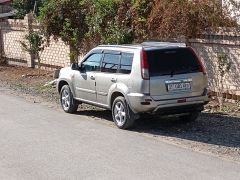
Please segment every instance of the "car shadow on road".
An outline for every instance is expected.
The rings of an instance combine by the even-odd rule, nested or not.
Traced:
[[[240,148],[240,118],[234,117],[228,117],[224,115],[218,114],[202,113],[200,117],[194,122],[189,123],[185,123],[176,118],[175,119],[171,118],[152,117],[139,119],[136,124],[134,131],[152,134],[152,135],[157,136],[163,136],[174,137],[182,139],[185,139],[198,142],[229,147],[233,147]]]
[[[185,123],[176,118],[170,118],[157,116],[153,116],[149,115],[142,117],[136,121],[134,128],[131,129],[131,131],[150,134],[154,136],[161,136],[172,137],[210,144],[224,146],[229,147],[240,148],[240,118],[234,117],[230,117],[225,115],[219,114],[206,113],[202,113],[198,119],[194,122],[189,123]],[[112,121],[111,111],[105,110],[82,110],[77,113],[80,115],[84,115],[93,117],[97,121]]]

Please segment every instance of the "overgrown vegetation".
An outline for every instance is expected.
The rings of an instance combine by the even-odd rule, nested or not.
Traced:
[[[151,5],[150,0],[126,0],[122,1],[116,0],[91,0],[91,7],[89,12],[87,16],[87,21],[89,26],[89,30],[88,37],[93,37],[92,39],[99,41],[95,43],[112,44],[124,44],[131,43],[138,40],[146,38],[146,23],[149,12]]]
[[[17,10],[17,14],[16,12],[15,18],[23,19],[26,14],[30,12],[33,12],[38,15],[39,13],[39,9],[42,5],[44,0],[13,0],[12,3],[13,8]]]
[[[168,0],[154,0],[152,9],[147,21],[148,25],[148,29],[150,33],[150,37],[159,38],[175,38],[181,36],[185,37],[186,39],[199,37],[199,35],[207,31],[216,31],[220,27],[233,27],[238,25],[230,16],[230,12],[223,8],[219,1],[213,0],[192,1],[186,0],[172,0],[170,4]]]
[[[42,8],[41,9],[39,18],[44,31],[46,39],[49,41],[52,36],[55,39],[61,38],[66,44],[70,46],[70,58],[72,63],[76,61],[79,53],[79,49],[80,45],[89,29],[86,20],[86,14],[88,13],[88,9],[89,5],[88,1],[82,0],[46,0]]]
[[[38,66],[39,74],[40,75],[41,62],[40,53],[44,48],[43,44],[44,44],[43,36],[38,32],[31,31],[30,33],[25,36],[25,41],[20,41],[21,44],[24,51],[27,51],[30,55],[35,57],[36,58],[38,62]]]
[[[238,26],[234,18],[230,16],[237,13],[232,12],[240,9],[229,8],[232,4],[236,8],[235,0],[228,1],[230,4],[222,6],[219,1],[213,0],[192,1],[186,0],[172,0],[170,3],[169,0],[83,0],[45,0],[40,10],[39,20],[44,32],[45,36],[48,41],[52,38],[63,40],[66,44],[70,46],[70,54],[71,62],[76,62],[80,51],[81,52],[99,44],[125,44],[135,42],[141,42],[145,40],[159,40],[182,37],[185,38],[187,43],[190,38],[195,38],[207,31],[217,31],[219,27],[234,27]],[[24,13],[29,11],[32,8],[34,0],[14,0],[15,4],[19,3],[18,7],[23,7]],[[42,1],[37,1],[40,7]]]

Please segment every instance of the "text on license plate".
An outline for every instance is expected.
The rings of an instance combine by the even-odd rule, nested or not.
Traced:
[[[184,90],[191,90],[191,84],[189,83],[174,83],[170,84],[167,84],[167,87],[168,91]]]

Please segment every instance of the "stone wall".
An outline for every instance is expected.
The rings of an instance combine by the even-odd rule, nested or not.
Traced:
[[[232,64],[229,74],[227,72],[224,82],[224,91],[231,94],[235,94],[240,95],[240,31],[235,29],[234,31],[226,30],[228,29],[224,29],[218,33],[212,34],[208,34],[204,35],[201,39],[197,39],[191,40],[191,44],[197,51],[200,56],[204,61],[206,65],[208,73],[209,81],[209,85],[212,90],[217,92],[219,88],[219,76],[218,65],[217,61],[220,54],[226,54],[228,59]]]
[[[8,64],[18,65],[31,67],[38,64],[34,61],[34,56],[30,56],[28,52],[24,51],[21,46],[20,41],[24,41],[25,35],[29,33],[29,29],[34,26],[34,29],[38,29],[38,26],[33,21],[31,15],[27,15],[23,20],[14,20],[10,19],[3,22],[0,22],[1,42],[0,41],[1,47],[1,57],[7,60]],[[69,47],[67,46],[60,40],[59,41],[51,40],[49,46],[45,47],[43,53],[42,51],[40,55],[41,59],[41,64],[43,69],[54,69],[68,66],[70,63],[69,53],[70,53]]]
[[[44,50],[40,55],[41,59],[42,67],[46,69],[54,69],[62,67],[66,67],[70,65],[70,60],[69,55],[70,51],[68,46],[67,46],[60,40],[57,41],[51,40],[50,44],[47,48],[46,46]]]
[[[8,63],[11,64],[19,65],[23,66],[27,66],[28,54],[22,50],[21,46],[19,41],[23,39],[26,33],[25,23],[26,24],[27,24],[27,20],[26,19],[24,20],[12,20],[4,21],[0,23],[1,37],[1,57],[7,60]]]

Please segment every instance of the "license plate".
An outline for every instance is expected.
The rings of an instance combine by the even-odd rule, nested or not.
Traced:
[[[191,84],[189,82],[185,82],[183,83],[173,83],[167,84],[167,87],[168,91],[184,91],[191,90]]]

